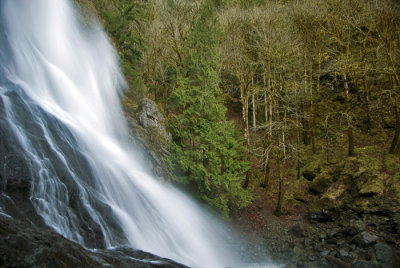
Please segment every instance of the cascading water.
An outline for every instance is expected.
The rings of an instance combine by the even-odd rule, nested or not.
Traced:
[[[46,223],[62,235],[87,247],[95,247],[104,241],[107,247],[127,245],[192,266],[211,267],[220,267],[234,264],[238,261],[229,254],[229,248],[224,241],[222,227],[213,221],[189,198],[177,190],[152,178],[138,165],[134,149],[129,146],[128,132],[119,101],[125,83],[119,69],[117,56],[101,27],[94,21],[84,24],[78,19],[73,3],[66,0],[1,0],[0,39],[0,123],[12,137],[12,147],[27,164],[32,180],[31,201]]]

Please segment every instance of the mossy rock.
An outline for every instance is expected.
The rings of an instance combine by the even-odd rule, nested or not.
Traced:
[[[331,185],[322,196],[322,198],[326,198],[333,201],[337,201],[345,192],[347,189],[347,187],[343,184],[337,183],[335,183]]]
[[[365,183],[361,185],[359,192],[360,196],[366,196],[364,197],[373,196],[382,196],[384,189],[384,184],[385,178],[381,176],[382,177],[375,177],[370,179]]]
[[[354,176],[359,170],[360,164],[356,157],[349,157],[344,161],[341,173],[341,177],[346,181],[351,181],[354,177]]]
[[[382,123],[382,127],[386,129],[393,129],[395,126],[395,118],[394,120],[393,116],[387,116],[383,117]]]
[[[400,173],[397,173],[391,178],[390,183],[390,187],[392,190],[394,194],[396,199],[400,202]]]
[[[317,199],[308,207],[308,211],[310,215],[314,215],[314,217],[323,218],[332,218],[333,214],[336,210],[337,207],[335,203],[331,200],[328,198],[324,197],[322,198]]]
[[[370,208],[372,201],[369,199],[371,198],[360,198],[356,199],[350,199],[346,200],[346,202],[344,206],[344,208],[351,209],[357,212],[364,213],[365,211],[369,211],[369,206]]]
[[[330,187],[334,180],[332,176],[326,171],[324,171],[321,173],[310,183],[309,190],[312,194],[316,195],[320,195],[322,194]]]
[[[370,155],[373,153],[368,151],[361,154],[359,160],[359,167],[368,169],[368,170],[376,172],[382,169],[382,160],[381,158],[374,155]]]
[[[393,172],[391,173],[400,172],[400,159],[399,155],[389,154],[387,155],[385,155],[384,162],[385,167],[388,172]]]

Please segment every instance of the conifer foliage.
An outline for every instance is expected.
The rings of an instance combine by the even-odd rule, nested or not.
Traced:
[[[250,193],[244,190],[241,185],[248,167],[245,157],[245,152],[238,134],[232,122],[226,120],[226,110],[219,86],[218,63],[219,59],[218,48],[218,43],[221,33],[217,20],[215,8],[211,1],[205,1],[195,23],[183,43],[183,50],[185,57],[178,69],[177,85],[169,98],[170,106],[174,112],[174,118],[171,122],[171,127],[174,139],[170,161],[171,171],[173,179],[196,191],[197,195],[211,205],[221,211],[224,217],[229,217],[229,210],[241,208],[250,202]]]

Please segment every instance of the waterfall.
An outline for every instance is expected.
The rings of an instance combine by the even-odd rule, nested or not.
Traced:
[[[93,19],[82,22],[74,4],[66,0],[0,0],[0,122],[10,135],[11,146],[27,166],[32,183],[30,198],[35,208],[47,224],[65,237],[89,248],[103,245],[107,247],[129,246],[196,267],[222,267],[239,263],[227,244],[231,242],[223,226],[209,216],[189,197],[167,184],[154,179],[141,167],[129,140],[127,126],[121,109],[120,98],[126,85],[119,68],[117,55],[101,26]]]

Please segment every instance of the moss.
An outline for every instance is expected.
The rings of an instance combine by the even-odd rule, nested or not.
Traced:
[[[362,196],[371,196],[375,195],[380,196],[383,194],[384,188],[384,184],[385,178],[383,177],[375,177],[370,179],[365,183],[360,186],[359,194]]]
[[[335,201],[340,197],[343,195],[346,190],[346,186],[342,184],[338,183],[331,185],[328,189],[323,195],[322,198],[327,198],[330,200]]]
[[[309,171],[316,173],[316,174],[320,172],[322,167],[326,164],[326,162],[321,152],[318,154],[307,154],[306,157],[308,158],[304,159],[306,158],[301,159],[301,163],[306,163],[300,167],[302,172],[306,170]]]
[[[302,177],[298,180],[295,180],[290,183],[290,187],[288,187],[285,193],[285,199],[288,203],[292,203],[295,204],[299,202],[306,202],[310,199],[308,191],[309,186],[311,182]]]
[[[372,202],[369,198],[360,198],[356,199],[348,199],[344,207],[348,208],[346,209],[351,209],[355,211],[361,212],[368,211],[370,206]]]
[[[309,189],[312,193],[318,195],[324,193],[330,186],[333,182],[334,181],[332,176],[326,171],[324,171],[318,175],[311,183]]]
[[[370,171],[378,171],[382,169],[382,162],[381,157],[377,157],[376,155],[365,153],[366,154],[362,154],[359,158],[359,164],[360,168],[363,167],[369,170]]]
[[[392,190],[394,194],[396,199],[400,202],[400,173],[396,173],[395,175],[391,177],[390,183],[390,187]]]
[[[399,155],[389,154],[387,155],[385,155],[384,160],[385,169],[390,172],[394,173],[396,172],[400,172],[400,159]]]
[[[318,199],[311,203],[310,208],[309,206],[308,210],[310,214],[316,213],[319,213],[325,209],[330,209],[335,207],[335,203],[330,200],[329,198],[324,197],[319,199]]]
[[[346,179],[345,180],[349,179],[351,180],[355,176],[353,175],[359,171],[359,162],[358,162],[356,157],[349,157],[344,161],[343,166],[341,173],[342,178]]]

